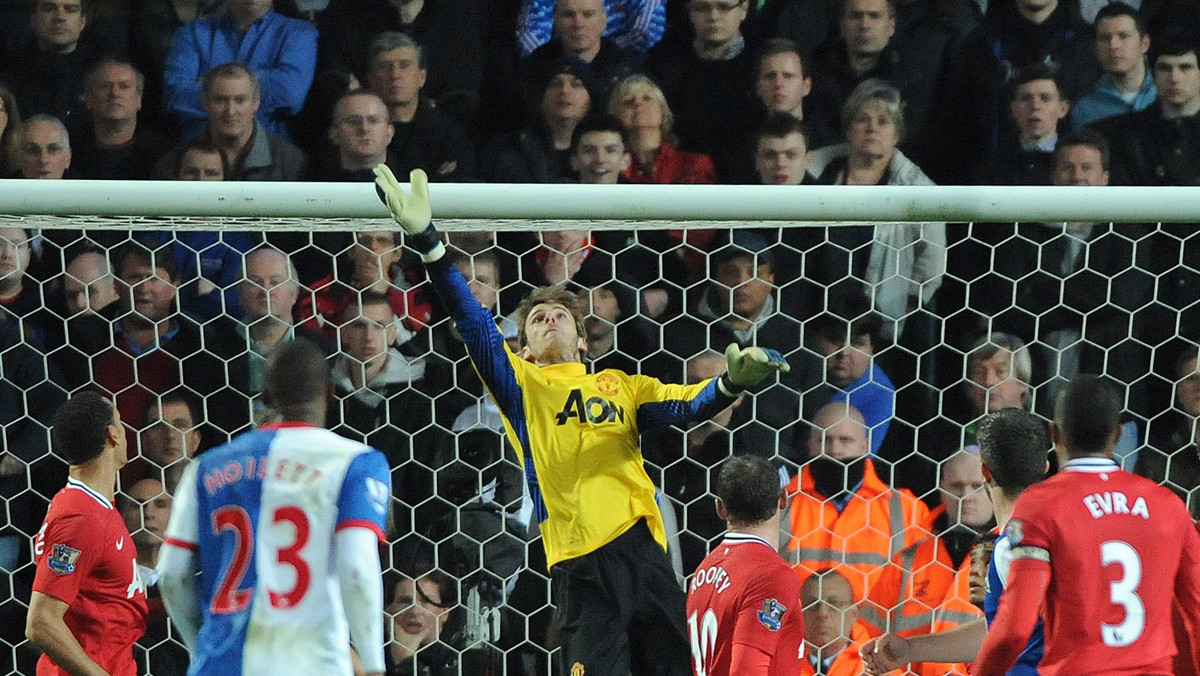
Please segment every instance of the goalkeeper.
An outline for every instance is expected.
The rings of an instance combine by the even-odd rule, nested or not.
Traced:
[[[638,444],[639,433],[652,427],[708,418],[732,404],[741,391],[788,367],[778,352],[752,347],[728,346],[726,374],[692,386],[666,385],[653,378],[611,370],[589,375],[581,358],[586,349],[583,301],[560,287],[543,287],[530,292],[517,309],[519,352],[514,354],[507,346],[490,313],[472,295],[464,278],[448,260],[432,222],[426,175],[419,169],[411,173],[411,195],[405,192],[385,164],[375,167],[376,181],[395,220],[407,234],[406,246],[422,254],[433,287],[457,324],[473,364],[501,411],[508,437],[520,455],[550,569],[563,675],[691,674],[691,656],[685,623],[686,599],[667,558],[664,526]]]

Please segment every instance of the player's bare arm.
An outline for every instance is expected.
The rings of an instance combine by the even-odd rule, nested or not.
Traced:
[[[69,608],[68,604],[52,596],[34,590],[31,597],[26,626],[26,637],[58,666],[74,676],[109,676],[107,672],[86,654],[64,621],[65,614]]]
[[[904,667],[913,662],[954,662],[969,663],[975,660],[986,638],[987,627],[985,618],[978,618],[948,631],[905,638],[889,633],[873,639],[864,644],[860,651],[869,674],[880,674]]]

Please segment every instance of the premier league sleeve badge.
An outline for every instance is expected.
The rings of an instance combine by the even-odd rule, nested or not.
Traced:
[[[757,615],[760,622],[770,631],[778,631],[781,627],[783,617],[787,610],[787,608],[774,599],[769,598],[764,600],[762,610],[758,611]]]
[[[47,560],[47,564],[51,571],[61,575],[65,575],[73,573],[76,568],[76,562],[81,553],[80,550],[69,547],[63,544],[53,544],[50,555]]]

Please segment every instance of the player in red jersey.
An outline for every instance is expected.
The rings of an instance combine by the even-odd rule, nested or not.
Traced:
[[[729,524],[724,538],[696,569],[688,586],[687,611],[694,673],[698,676],[757,675],[783,676],[799,674],[803,657],[804,626],[799,601],[799,581],[792,568],[778,554],[780,511],[786,507],[786,494],[782,491],[779,473],[764,459],[751,456],[736,456],[725,461],[718,472],[714,487],[717,514]]]
[[[1121,471],[1111,457],[1119,435],[1120,400],[1114,389],[1095,376],[1078,376],[1056,401],[1053,440],[1062,470],[1057,475],[1027,489],[1019,498],[1005,530],[1014,555],[998,613],[971,673],[975,676],[1001,676],[1014,663],[1043,607],[1046,645],[1039,672],[1043,676],[1172,674],[1172,656],[1177,652],[1171,622],[1172,603],[1177,601],[1191,636],[1200,630],[1200,539],[1182,501],[1170,491],[1146,479]]]
[[[64,404],[55,416],[52,434],[56,447],[70,465],[67,485],[55,495],[33,545],[36,571],[25,636],[44,653],[37,666],[37,675],[135,676],[138,672],[131,647],[145,631],[147,608],[145,588],[139,575],[136,548],[119,512],[113,505],[117,474],[127,461],[126,434],[115,406],[99,395],[88,392],[77,395]]]

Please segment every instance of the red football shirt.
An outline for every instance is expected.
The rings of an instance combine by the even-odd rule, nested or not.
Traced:
[[[730,675],[733,647],[736,643],[751,646],[773,655],[770,674],[778,676],[799,675],[801,670],[804,629],[799,600],[799,579],[769,543],[759,537],[730,532],[700,565],[688,584],[687,615],[692,648],[694,673],[712,676]]]
[[[139,574],[134,543],[119,513],[106,498],[79,481],[69,479],[66,487],[59,491],[52,500],[46,518],[35,540],[36,571],[33,589],[69,604],[63,620],[87,655],[114,676],[136,676],[138,671],[131,647],[146,629],[147,602],[144,586]],[[46,655],[37,664],[37,676],[66,675]]]
[[[1176,495],[1149,480],[1120,470],[1108,459],[1086,458],[1070,461],[1059,474],[1027,489],[1019,498],[1006,530],[1015,556],[1049,560],[1051,575],[1044,606],[1046,647],[1039,674],[1107,675],[1171,673],[1175,643],[1172,630],[1172,601],[1179,594],[1181,603],[1200,608],[1200,541],[1184,504]]]

